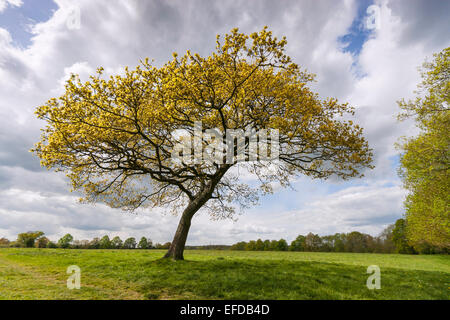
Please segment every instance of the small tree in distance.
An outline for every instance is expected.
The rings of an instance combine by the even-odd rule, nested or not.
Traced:
[[[264,251],[264,243],[261,239],[257,239],[256,243],[255,244],[255,250],[260,251]]]
[[[277,246],[277,250],[280,251],[287,251],[288,249],[288,244],[285,239],[280,239],[278,242]]]
[[[28,231],[30,232],[22,233],[18,234],[17,242],[19,246],[30,248],[35,246],[35,241],[37,240],[44,235],[44,232],[40,231]]]
[[[58,248],[58,246],[55,242],[51,241],[49,241],[47,245],[47,248]]]
[[[38,248],[45,248],[49,245],[47,244],[51,241],[48,238],[43,236],[43,237],[38,238],[36,241],[35,246]]]
[[[89,248],[92,249],[99,249],[100,247],[100,238],[96,237],[90,241],[89,244]]]
[[[69,234],[67,234],[58,240],[58,247],[63,248],[69,248],[73,240],[73,236]]]
[[[7,238],[0,238],[0,247],[6,247],[10,246],[10,242],[11,243]]]
[[[115,236],[111,241],[111,244],[113,248],[118,249],[122,248],[123,244],[123,242],[120,238],[119,236]]]
[[[290,250],[293,251],[304,251],[305,249],[305,236],[301,235],[299,235],[295,240],[291,242]]]
[[[101,238],[99,245],[101,249],[110,249],[112,247],[110,239],[108,235],[105,235],[105,236]]]
[[[305,238],[305,248],[309,251],[319,251],[322,243],[321,237],[317,234],[314,234],[310,232],[310,233],[307,234]]]
[[[127,238],[124,242],[123,247],[125,249],[135,249],[136,247],[136,241],[134,237],[129,237],[131,238]]]
[[[148,249],[149,247],[149,243],[146,237],[142,237],[139,242],[138,244],[138,248],[141,249]]]

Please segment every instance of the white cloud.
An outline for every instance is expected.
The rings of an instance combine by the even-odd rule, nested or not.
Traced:
[[[95,71],[95,69],[90,66],[88,62],[84,61],[82,62],[77,62],[72,65],[68,67],[64,68],[64,75],[59,81],[59,90],[54,91],[56,94],[62,92],[60,91],[64,89],[64,86],[67,80],[69,80],[72,75],[78,75],[81,81],[87,81],[89,80],[89,76],[93,75]]]
[[[6,9],[8,5],[12,6],[19,7],[23,5],[23,1],[21,0],[0,0],[0,13],[4,11]]]

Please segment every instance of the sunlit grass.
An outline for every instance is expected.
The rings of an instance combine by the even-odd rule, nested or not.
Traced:
[[[442,256],[342,253],[272,252],[255,252],[188,250],[185,254],[185,261],[160,260],[165,251],[157,250],[78,250],[46,249],[0,249],[0,299],[449,299],[450,257]],[[78,265],[81,269],[81,290],[68,290],[66,284],[67,277],[66,270],[69,265]],[[378,265],[381,270],[381,290],[369,290],[366,286],[368,265]]]

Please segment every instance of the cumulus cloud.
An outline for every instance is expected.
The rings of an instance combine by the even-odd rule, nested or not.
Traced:
[[[0,13],[4,11],[8,6],[8,5],[11,6],[19,7],[23,5],[23,4],[22,0],[0,0]]]
[[[414,133],[413,123],[399,123],[394,119],[397,112],[396,99],[410,96],[419,78],[416,68],[427,57],[449,45],[448,22],[444,13],[449,11],[446,1],[375,1],[381,12],[381,28],[373,31],[357,57],[343,50],[340,38],[349,32],[358,10],[356,1],[285,1],[281,4],[273,1],[164,1],[131,1],[121,2],[77,0],[80,20],[79,28],[71,28],[67,21],[74,18],[74,3],[68,0],[56,0],[58,7],[49,20],[32,26],[31,45],[23,49],[16,46],[7,28],[0,28],[0,234],[13,238],[18,231],[41,229],[53,238],[70,231],[76,238],[96,237],[102,233],[124,237],[146,235],[160,242],[169,241],[176,227],[177,217],[162,215],[160,210],[144,210],[137,215],[132,215],[100,205],[88,206],[77,203],[75,195],[68,192],[67,182],[63,176],[40,168],[38,159],[28,151],[38,139],[44,123],[36,119],[33,113],[36,108],[50,98],[62,93],[64,83],[73,72],[85,79],[102,65],[108,74],[120,73],[125,65],[132,67],[147,56],[159,66],[169,59],[174,51],[182,53],[188,49],[207,56],[215,47],[215,34],[224,34],[235,26],[246,32],[258,31],[266,24],[278,36],[287,36],[288,52],[298,64],[317,75],[317,81],[312,88],[323,96],[334,96],[357,107],[357,120],[363,127],[376,156],[376,169],[367,172],[364,180],[343,183],[334,181],[320,183],[301,178],[293,185],[297,191],[280,190],[258,207],[239,217],[239,221],[211,221],[204,215],[195,216],[188,242],[192,244],[209,243],[228,243],[260,237],[290,239],[302,232],[340,232],[355,229],[375,234],[402,214],[401,202],[404,196],[395,173],[396,150],[392,146],[399,136]],[[0,13],[8,4],[19,6],[21,1],[0,1]]]

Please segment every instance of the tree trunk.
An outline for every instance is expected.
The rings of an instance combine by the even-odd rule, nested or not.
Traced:
[[[220,174],[213,180],[197,195],[195,199],[191,200],[188,205],[184,210],[175,234],[168,251],[163,258],[171,258],[174,260],[184,260],[183,252],[184,252],[185,245],[190,227],[192,218],[197,211],[211,198],[214,189],[216,185],[229,168],[230,166],[227,165],[221,169]]]
[[[175,234],[168,251],[163,258],[171,258],[175,260],[183,260],[184,258],[183,254],[187,237],[190,227],[192,218],[195,213],[198,209],[189,205],[184,211],[181,218],[179,223]]]
[[[192,218],[197,211],[208,201],[211,196],[211,193],[201,193],[198,198],[190,202],[183,212],[183,213],[178,226],[175,234],[168,251],[164,257],[165,258],[171,258],[175,260],[184,260],[183,254],[187,237],[190,227]]]

